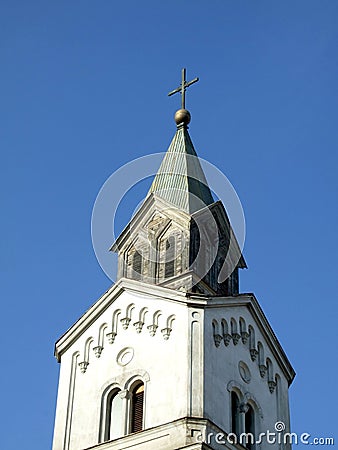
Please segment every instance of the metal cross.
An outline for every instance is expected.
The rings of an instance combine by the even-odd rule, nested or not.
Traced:
[[[186,81],[186,70],[184,67],[182,70],[182,80],[180,86],[176,89],[168,93],[168,96],[172,96],[174,94],[178,92],[181,92],[182,105],[182,109],[185,109],[185,92],[187,87],[188,87],[199,80],[198,76],[189,82]]]

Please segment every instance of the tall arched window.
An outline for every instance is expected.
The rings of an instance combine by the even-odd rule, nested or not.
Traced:
[[[122,399],[119,394],[121,390],[115,389],[107,396],[106,415],[106,420],[105,427],[104,440],[107,441],[118,438],[123,436],[123,428],[122,405]]]
[[[231,432],[238,436],[240,435],[240,419],[239,404],[240,406],[239,398],[236,392],[232,391],[231,394]]]
[[[141,381],[135,385],[132,391],[131,412],[131,432],[137,432],[143,430],[143,419],[144,397],[144,385]]]
[[[165,278],[168,278],[174,276],[175,266],[175,251],[176,253],[175,244],[175,238],[174,236],[170,236],[166,242],[165,266]]]
[[[132,265],[133,273],[132,275],[135,280],[139,280],[141,279],[142,265],[142,255],[137,251],[135,251],[135,252],[133,255]]]
[[[254,415],[254,411],[251,405],[249,403],[247,406],[247,410],[245,414],[245,431],[247,438],[247,440],[246,447],[250,450],[254,449],[255,435],[255,426]]]

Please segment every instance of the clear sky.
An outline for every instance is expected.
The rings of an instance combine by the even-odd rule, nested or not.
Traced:
[[[1,365],[1,449],[47,450],[51,445],[59,369],[52,352],[55,342],[111,284],[96,261],[90,235],[91,212],[98,191],[109,175],[131,159],[151,153],[165,151],[175,131],[173,115],[179,104],[178,96],[167,98],[167,93],[179,85],[181,67],[187,67],[189,79],[199,75],[200,81],[188,90],[187,105],[192,114],[190,133],[198,154],[220,168],[228,177],[240,197],[245,212],[247,231],[244,253],[249,267],[241,276],[241,291],[255,293],[297,373],[290,391],[292,430],[319,436],[335,436],[338,441],[337,418],[337,194],[338,2],[334,0],[254,0],[88,1],[1,0],[0,5],[0,121],[2,218],[1,223],[2,350]],[[119,209],[118,226],[126,225],[132,211],[132,201]],[[151,181],[134,191],[139,202]]]

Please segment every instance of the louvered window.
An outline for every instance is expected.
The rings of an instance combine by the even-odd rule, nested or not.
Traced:
[[[131,432],[137,432],[143,430],[143,416],[144,394],[144,384],[138,384],[134,389],[132,393],[132,398],[131,421]]]
[[[133,272],[132,277],[137,280],[140,280],[141,278],[142,264],[142,256],[138,251],[135,251],[134,255],[133,253],[133,261],[132,266]]]
[[[166,242],[166,246],[165,267],[165,278],[168,278],[174,276],[175,264],[175,238],[171,235],[168,240]]]

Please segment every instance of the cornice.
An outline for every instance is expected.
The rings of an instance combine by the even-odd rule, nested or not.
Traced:
[[[269,346],[270,350],[280,365],[290,385],[295,377],[295,372],[290,363],[278,339],[268,321],[254,294],[252,293],[246,293],[235,296],[227,297],[203,295],[199,294],[191,294],[156,285],[149,284],[129,279],[122,278],[102,295],[58,340],[55,345],[55,356],[60,363],[61,357],[65,352],[95,321],[123,292],[129,292],[135,295],[140,295],[151,298],[155,297],[184,306],[195,307],[202,309],[212,309],[240,307],[247,307],[257,324],[261,332]]]
[[[196,303],[196,300],[192,301],[187,298],[185,293],[156,285],[153,285],[129,279],[122,278],[104,293],[56,342],[54,355],[60,363],[62,354],[71,346],[73,342],[81,336],[90,326],[123,292],[127,291],[137,295],[160,298],[172,302],[185,304],[192,303]],[[200,303],[199,299],[197,302]]]
[[[269,346],[270,350],[280,365],[288,381],[289,385],[291,384],[295,376],[295,372],[288,358],[271,326],[258,301],[253,293],[244,293],[236,296],[228,297],[214,297],[209,300],[206,308],[231,308],[236,306],[247,307],[255,320],[261,332]],[[193,294],[190,299],[193,299]]]

